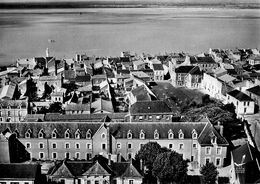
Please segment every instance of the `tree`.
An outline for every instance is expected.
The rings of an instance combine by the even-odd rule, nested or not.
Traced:
[[[200,172],[202,175],[202,177],[203,183],[208,184],[215,184],[217,179],[218,173],[216,166],[212,163],[207,162],[206,165],[205,165],[201,168]]]
[[[148,169],[148,170],[152,170],[153,163],[159,153],[161,153],[161,146],[156,142],[149,142],[143,146],[142,147],[138,152],[135,157],[138,160],[142,160],[144,164]]]
[[[185,183],[187,177],[188,165],[188,161],[183,159],[182,155],[181,155],[174,151],[167,151],[169,152],[160,153],[156,158],[153,164],[153,171],[152,169],[153,176],[155,176],[160,182],[165,183]]]

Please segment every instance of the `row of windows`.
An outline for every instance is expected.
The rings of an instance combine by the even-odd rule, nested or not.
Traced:
[[[76,152],[73,158],[78,159],[82,159],[91,160],[92,156],[92,155],[91,153],[87,153],[85,154],[85,158],[81,158],[80,155],[81,155],[80,152]],[[58,153],[56,152],[52,152],[51,154],[51,158],[54,159],[58,159]],[[65,153],[64,154],[64,158],[66,158],[71,159],[72,157],[71,153],[67,152]],[[39,152],[39,157],[37,158],[41,159],[45,159],[45,153],[43,152]]]
[[[173,139],[174,137],[173,131],[170,129],[168,132],[168,139]],[[157,128],[154,132],[154,139],[159,139],[160,136],[158,131]],[[182,130],[179,130],[178,134],[178,138],[180,139],[184,139],[184,132],[183,134]],[[142,130],[141,129],[139,136],[140,139],[145,139],[145,132]],[[198,134],[197,134],[196,130],[193,130],[192,133],[192,139],[197,139]],[[130,139],[134,138],[133,137],[132,131],[130,129],[127,134],[127,138]]]
[[[217,157],[215,160],[215,164],[214,162],[215,166],[221,166],[221,158]],[[205,160],[205,164],[211,162],[211,158],[210,157],[206,157]]]
[[[13,116],[17,113],[13,112],[15,113],[11,113],[11,111],[7,111],[6,115],[9,116]],[[17,116],[22,116],[22,112],[20,111],[19,110],[17,114],[19,115]],[[0,112],[0,116],[3,116],[4,113],[1,111]]]
[[[206,147],[205,152],[206,155],[210,155],[212,150],[212,148],[210,147]],[[222,150],[222,148],[221,147],[217,147],[216,150],[216,154],[219,155],[221,154]]]
[[[91,150],[92,149],[92,145],[91,143],[87,143],[86,146],[86,148]],[[27,149],[33,148],[31,146],[31,145],[32,144],[28,142],[25,144]],[[38,146],[40,149],[44,149],[44,143],[39,143]],[[70,143],[65,143],[64,146],[64,148],[69,149],[70,147]],[[75,143],[75,149],[80,149],[80,143]],[[52,143],[52,148],[55,149],[57,148],[57,143]]]
[[[153,119],[153,115],[141,115],[139,116],[133,116],[133,120],[136,120],[138,117],[139,121],[146,120],[152,120]],[[166,116],[165,118],[166,120],[170,120],[170,116],[168,115],[156,115],[155,118],[156,116],[156,120],[160,120]]]

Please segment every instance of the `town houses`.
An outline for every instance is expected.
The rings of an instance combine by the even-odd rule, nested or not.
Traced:
[[[55,182],[79,184],[116,183],[138,184],[143,182],[145,170],[142,163],[136,163],[135,156],[146,143],[156,142],[163,148],[177,152],[188,162],[188,174],[197,176],[200,168],[211,161],[220,170],[229,168],[228,176],[231,182],[244,183],[236,168],[239,164],[251,162],[258,162],[258,156],[251,156],[251,160],[243,160],[244,150],[259,155],[257,133],[253,134],[249,131],[257,132],[259,125],[254,123],[259,120],[260,85],[259,60],[260,55],[258,49],[209,49],[209,52],[193,55],[183,52],[152,55],[144,53],[140,55],[126,51],[117,57],[93,56],[85,54],[76,54],[75,58],[56,58],[51,56],[18,59],[14,65],[0,68],[0,156],[5,156],[0,159],[0,168],[19,170],[28,167],[28,178],[20,178],[21,182],[37,183],[41,180],[38,172],[43,171],[43,166],[48,166],[45,176],[46,182]],[[231,123],[222,122],[219,116],[210,119],[202,109],[210,103],[220,105],[227,111],[235,114]],[[233,128],[242,130],[242,136],[238,134],[230,136],[225,133]],[[8,174],[0,174],[0,183],[9,183]],[[191,109],[190,114],[202,112],[186,121],[187,109]],[[24,160],[12,152],[21,152],[26,156]],[[246,175],[248,171],[243,169],[242,175]],[[258,163],[254,168],[260,170]],[[37,164],[42,163],[42,168]]]

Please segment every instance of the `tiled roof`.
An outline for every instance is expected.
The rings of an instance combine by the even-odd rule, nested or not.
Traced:
[[[34,164],[24,164],[20,163],[18,164],[0,164],[0,179],[9,179],[13,178],[14,180],[18,179],[22,180],[23,178],[27,180],[34,180],[37,176],[37,172],[39,172],[40,165]]]
[[[226,145],[227,147],[228,143],[227,140],[222,136],[218,133],[218,132],[209,121],[204,128],[201,132],[201,133],[198,138],[198,142],[202,145],[212,145],[211,140],[211,136],[215,136],[217,138],[217,142],[215,142],[219,145]]]
[[[99,162],[100,161],[96,161],[94,165],[91,167],[84,173],[82,175],[101,176],[107,175],[111,175],[110,172],[112,171],[107,170],[103,167],[102,166]]]
[[[144,122],[140,123],[136,122],[132,122],[130,123],[114,123],[110,125],[110,130],[112,134],[114,137],[119,139],[123,138],[127,138],[127,134],[130,130],[132,134],[132,139],[137,139],[141,138],[139,137],[141,130],[145,133],[145,139],[154,139],[154,133],[156,129],[159,134],[159,138],[162,139],[168,139],[168,133],[171,129],[174,135],[174,139],[178,139],[178,134],[181,129],[184,135],[184,139],[193,137],[192,136],[192,131],[194,128],[199,136],[201,132],[202,132],[207,123],[208,122],[168,122],[170,123],[162,122],[163,123],[155,122]]]
[[[76,76],[75,79],[76,82],[90,82],[91,78],[90,74],[86,74],[85,76]]]
[[[105,111],[113,113],[114,111],[114,110],[113,106],[112,101],[108,100],[105,100],[101,98],[100,98],[96,101],[95,101],[91,104],[91,108],[94,108],[94,112],[93,113],[97,112],[98,111]]]
[[[164,70],[163,67],[163,65],[161,64],[153,64],[153,69],[156,70]]]
[[[192,56],[191,58],[190,56],[190,60],[191,64],[202,63],[212,64],[216,63],[213,58],[209,56],[201,57]]]
[[[240,101],[253,101],[249,96],[240,91],[235,89],[236,90],[231,91],[226,94],[228,94],[233,97]]]
[[[180,66],[174,70],[176,71],[174,72],[179,73],[188,73],[195,67],[193,66]]]
[[[26,108],[27,106],[27,100],[0,100],[0,108],[6,108],[10,107],[13,108],[11,107],[20,108],[18,107]]]
[[[44,116],[46,115],[42,114],[27,114],[25,118],[25,121],[28,122],[33,122],[44,121]]]
[[[255,86],[251,88],[247,89],[248,92],[249,90],[249,92],[254,94],[260,97],[260,86],[258,85],[256,86]]]
[[[112,113],[90,114],[63,114],[51,113],[47,113],[45,116],[45,121],[64,121],[62,122],[71,121],[90,121],[88,122],[95,121],[99,121],[107,115],[113,120],[124,120],[124,118],[126,115],[126,113]]]
[[[67,104],[69,105],[65,106],[65,111],[90,111],[90,104]]]
[[[233,81],[237,79],[236,78],[228,74],[224,74],[226,75],[223,75],[219,77],[218,78],[222,81],[228,83]]]
[[[144,114],[172,114],[172,112],[171,110],[165,102],[161,101],[141,101],[134,103],[130,108],[130,113],[131,115]]]
[[[5,99],[3,98],[7,99],[11,99],[13,98],[16,87],[15,85],[6,85],[1,88],[0,89],[0,99]]]
[[[197,66],[193,67],[189,72],[189,74],[194,75],[202,75],[202,72],[201,72],[199,67]]]
[[[71,70],[65,70],[64,73],[64,79],[71,80],[71,79],[75,79],[76,76],[75,71]]]

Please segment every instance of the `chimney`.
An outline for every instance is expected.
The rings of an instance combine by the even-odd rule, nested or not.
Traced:
[[[108,157],[108,166],[111,166],[111,154],[109,152]]]
[[[217,126],[216,127],[221,136],[223,136],[223,124],[222,126],[218,120]]]
[[[143,171],[143,160],[141,158],[140,163],[140,170]]]
[[[107,154],[110,154],[111,152],[110,138],[110,130],[109,126],[111,125],[107,124]]]
[[[118,158],[117,159],[118,162],[121,162],[121,153],[117,154]]]
[[[46,52],[46,57],[49,57],[49,49],[47,47]]]

